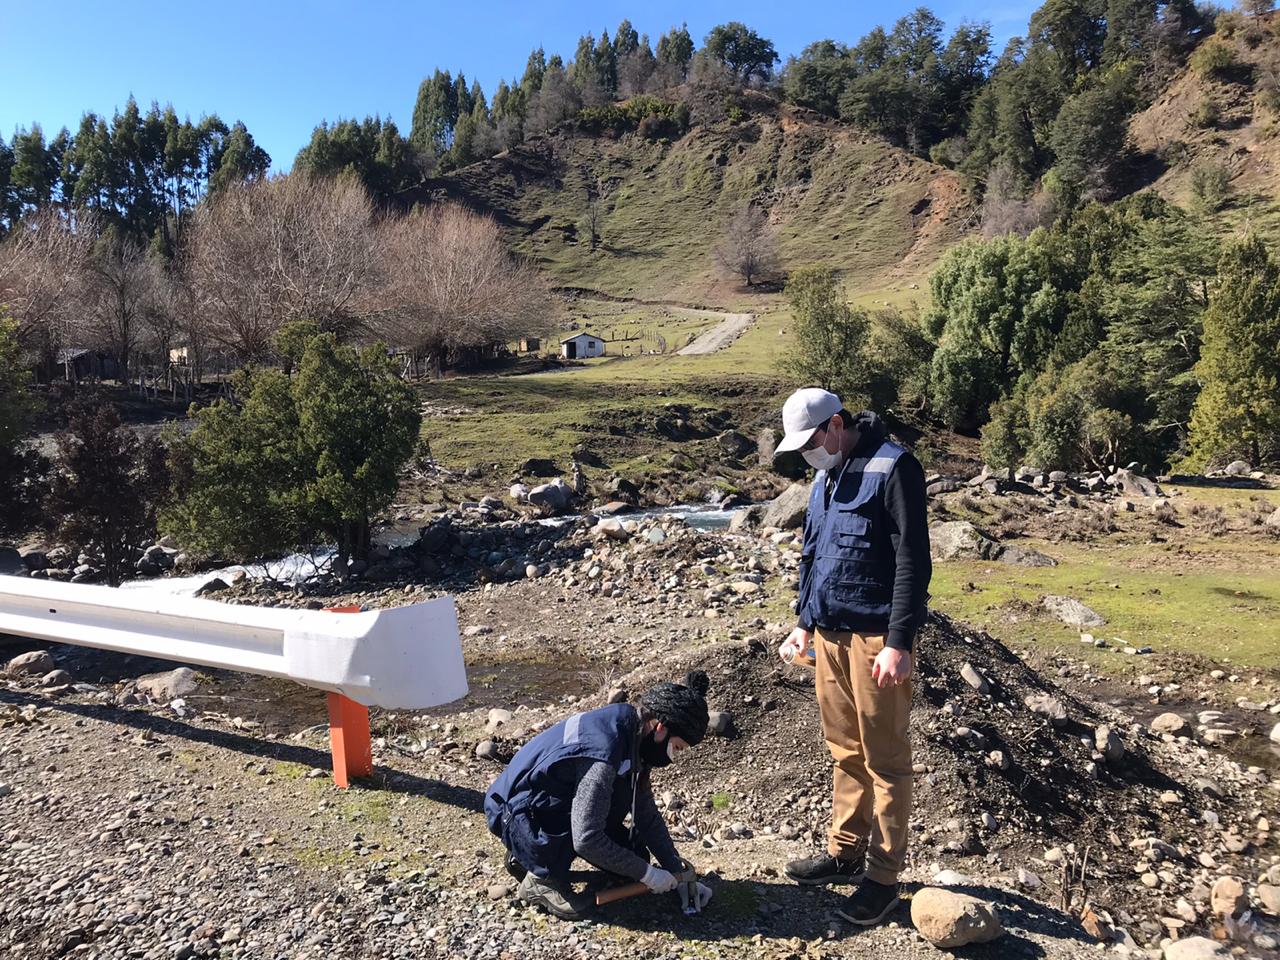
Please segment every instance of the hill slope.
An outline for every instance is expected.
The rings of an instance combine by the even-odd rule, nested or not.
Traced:
[[[588,135],[568,125],[495,157],[433,180],[411,198],[448,196],[495,215],[511,231],[518,249],[539,261],[558,285],[592,288],[614,296],[674,298],[692,302],[725,302],[735,299],[734,286],[719,275],[713,251],[727,220],[748,201],[759,200],[767,207],[787,267],[822,262],[841,270],[856,291],[921,279],[944,250],[976,222],[958,175],[849,127],[820,118],[815,114],[769,101],[765,109],[742,122],[696,126],[675,142],[650,142],[631,132],[616,138]],[[589,193],[597,192],[597,249],[590,249]]]
[[[1280,115],[1265,106],[1267,88],[1280,86],[1280,38],[1274,31],[1276,17],[1229,37],[1218,35],[1213,42],[1225,44],[1235,56],[1236,67],[1204,76],[1189,68],[1182,70],[1148,108],[1134,117],[1129,128],[1136,149],[1155,159],[1154,189],[1168,199],[1187,207],[1194,206],[1193,173],[1197,168],[1218,168],[1229,178],[1228,198],[1220,211],[1209,218],[1219,233],[1233,233],[1247,225],[1273,239],[1280,236]]]

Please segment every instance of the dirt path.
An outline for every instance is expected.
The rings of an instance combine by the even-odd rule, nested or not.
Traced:
[[[753,322],[755,315],[750,313],[724,313],[722,321],[714,327],[697,337],[694,341],[678,351],[678,355],[685,356],[704,355],[717,352],[733,343]],[[681,312],[693,313],[705,315],[717,313],[712,311],[681,308]]]

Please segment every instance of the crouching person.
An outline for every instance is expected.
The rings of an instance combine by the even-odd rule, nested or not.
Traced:
[[[577,920],[594,908],[594,899],[573,890],[569,878],[570,866],[577,857],[616,877],[644,883],[655,894],[677,889],[677,875],[685,869],[654,800],[649,774],[652,768],[666,766],[704,738],[708,723],[706,673],[690,673],[683,684],[660,683],[642,696],[639,707],[622,703],[574,715],[546,730],[523,746],[485,794],[485,812],[489,827],[507,849],[507,868],[521,880],[517,896],[563,919]],[[710,898],[710,889],[698,884],[698,907]]]

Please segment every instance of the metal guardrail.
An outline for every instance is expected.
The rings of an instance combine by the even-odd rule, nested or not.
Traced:
[[[451,596],[385,610],[312,611],[238,605],[196,598],[145,594],[106,587],[0,576],[0,633],[290,679],[328,692],[336,780],[344,787],[348,778],[372,772],[367,708],[417,709],[440,705],[464,697],[468,689],[455,607]]]

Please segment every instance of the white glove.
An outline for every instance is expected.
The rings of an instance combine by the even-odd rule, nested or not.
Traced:
[[[642,882],[649,888],[652,893],[659,894],[669,892],[675,889],[678,883],[676,878],[671,872],[651,864],[642,878]]]
[[[695,883],[697,893],[695,909],[698,913],[709,903],[712,898],[712,892],[711,888],[700,882]]]

